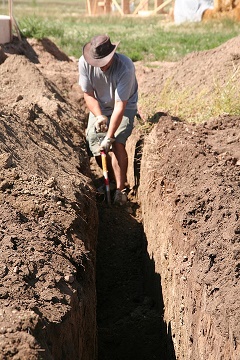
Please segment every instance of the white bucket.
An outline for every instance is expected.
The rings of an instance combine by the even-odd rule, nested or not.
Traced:
[[[11,17],[6,15],[0,15],[0,44],[4,44],[10,42],[11,42],[12,38],[11,19]]]

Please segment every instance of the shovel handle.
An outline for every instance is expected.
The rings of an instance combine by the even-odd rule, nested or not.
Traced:
[[[111,205],[110,189],[108,173],[107,166],[107,156],[104,150],[101,150],[102,169],[103,170],[104,182],[105,183],[107,199],[108,205]]]

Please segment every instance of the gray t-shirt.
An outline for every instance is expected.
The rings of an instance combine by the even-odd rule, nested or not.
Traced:
[[[135,68],[132,60],[123,54],[115,53],[114,56],[114,60],[110,68],[105,73],[98,67],[93,67],[86,62],[83,56],[80,57],[79,62],[79,84],[83,92],[89,93],[93,92],[100,105],[103,114],[109,116],[111,115],[114,107],[115,101],[127,101],[126,110],[133,110],[137,109],[138,93],[138,86],[135,73]]]

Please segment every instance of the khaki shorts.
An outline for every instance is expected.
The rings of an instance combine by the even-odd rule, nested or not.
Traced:
[[[106,133],[96,133],[95,125],[96,119],[92,113],[90,113],[89,116],[88,124],[86,132],[86,138],[88,145],[88,150],[89,156],[99,156],[100,154],[100,144],[106,135]],[[137,112],[137,110],[126,110],[123,117],[121,122],[116,132],[115,133],[115,140],[116,142],[121,143],[125,145],[128,138],[131,134],[133,129],[134,119],[135,116]],[[109,119],[110,121],[110,116]]]

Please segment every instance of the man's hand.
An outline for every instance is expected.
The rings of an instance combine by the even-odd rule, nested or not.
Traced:
[[[104,115],[100,115],[96,117],[96,121],[95,124],[96,131],[97,133],[102,132],[107,132],[108,128],[107,124],[108,120],[107,116]]]
[[[100,149],[103,150],[107,153],[108,153],[110,149],[112,144],[115,140],[115,138],[110,138],[106,136],[105,137],[101,143],[100,145]]]

